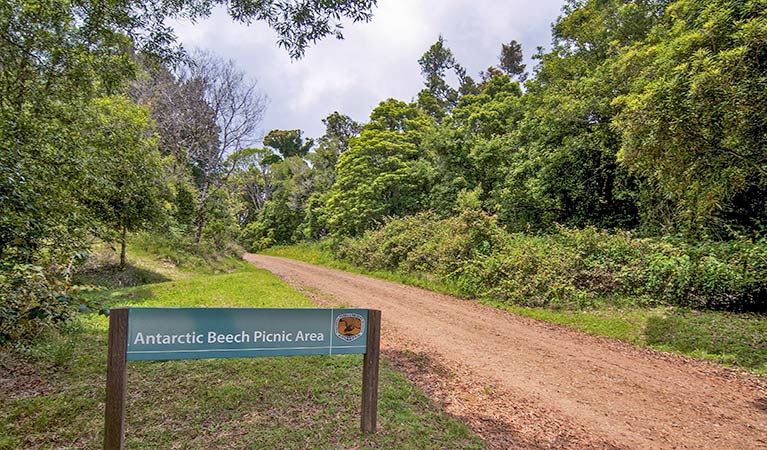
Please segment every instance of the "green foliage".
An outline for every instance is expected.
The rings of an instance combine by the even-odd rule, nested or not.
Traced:
[[[591,227],[580,230],[560,227],[555,234],[537,236],[504,232],[493,219],[480,211],[476,192],[465,192],[461,197],[459,215],[442,220],[429,213],[389,221],[380,229],[365,233],[361,238],[345,240],[339,250],[340,256],[370,270],[384,269],[439,278],[465,296],[499,300],[514,305],[576,308],[589,308],[604,303],[621,305],[630,298],[634,306],[667,305],[737,311],[767,311],[765,296],[767,289],[767,241],[691,244],[637,238],[626,232],[611,233]]]
[[[177,224],[186,232],[190,231],[193,223],[196,202],[193,190],[190,186],[184,183],[179,183],[176,187],[175,194],[173,198],[173,202],[172,215]]]
[[[137,66],[131,54],[140,53],[168,58],[179,57],[171,29],[163,23],[171,17],[200,18],[209,15],[215,6],[224,2],[181,1],[170,4],[161,1],[115,2],[97,7],[59,0],[48,2],[11,0],[0,5],[0,27],[4,44],[0,49],[0,150],[0,208],[4,213],[0,218],[0,257],[29,261],[40,257],[42,245],[49,251],[66,255],[87,246],[85,240],[90,223],[77,200],[80,187],[89,185],[92,177],[81,167],[89,158],[80,134],[92,120],[88,113],[90,98],[117,94],[137,73]],[[308,45],[328,35],[341,37],[340,22],[344,17],[356,21],[368,21],[375,2],[368,0],[345,0],[340,2],[309,4],[301,2],[282,2],[278,5],[230,5],[229,14],[237,21],[264,20],[277,31],[280,43],[295,57],[299,57]]]
[[[37,2],[10,1],[0,4],[0,27],[4,44],[0,48],[0,142],[0,243],[0,259],[24,263],[44,263],[68,258],[72,253],[86,247],[87,232],[93,225],[93,218],[80,201],[79,187],[88,185],[93,174],[84,167],[88,163],[84,132],[91,118],[90,99],[107,91],[112,91],[135,74],[135,67],[123,50],[130,41],[122,34],[124,11],[109,10],[90,18],[90,8],[79,8],[67,1]]]
[[[263,139],[263,144],[278,151],[283,158],[287,158],[293,156],[305,157],[308,152],[315,142],[311,139],[303,140],[301,130],[295,130],[271,130]]]
[[[572,226],[587,226],[631,228],[637,225],[638,182],[615,159],[621,143],[620,134],[612,127],[612,121],[619,110],[611,101],[627,89],[630,73],[617,73],[614,69],[616,58],[624,48],[642,40],[651,30],[663,6],[660,2],[570,1],[553,29],[554,40],[552,51],[537,55],[540,65],[535,77],[528,82],[522,108],[524,115],[513,129],[513,144],[518,149],[509,162],[505,180],[499,188],[496,202],[501,220],[515,230],[536,229],[549,230],[555,222]]]
[[[418,147],[421,137],[421,131],[431,123],[430,119],[416,107],[391,99],[380,104],[371,115],[371,122],[363,128],[360,136],[351,140],[350,149],[341,154],[337,168],[337,178],[329,193],[325,210],[329,230],[336,235],[356,235],[388,216],[401,216],[418,211],[423,203],[428,187],[430,167],[421,157]]]
[[[767,57],[767,9],[764,1],[701,1],[683,0],[672,3],[666,10],[664,19],[648,39],[632,48],[622,56],[618,69],[631,74],[632,90],[615,101],[624,108],[616,123],[623,137],[619,158],[627,167],[651,180],[660,194],[671,201],[673,208],[668,212],[677,228],[694,235],[712,233],[716,236],[731,237],[731,226],[746,234],[761,226],[767,217],[767,210],[761,200],[767,192],[767,143],[765,139],[767,92]]]
[[[231,193],[224,190],[217,190],[212,193],[205,204],[206,220],[203,229],[203,237],[200,242],[195,241],[196,245],[203,244],[217,252],[228,251],[232,245],[239,239],[240,229],[236,220],[235,213],[238,206],[235,196]]]
[[[266,202],[270,200],[276,187],[275,169],[283,159],[269,149],[249,148],[238,151],[231,157],[237,161],[228,185],[229,191],[239,197],[239,203],[240,207],[237,213],[238,222],[241,227],[256,220],[263,209]]]
[[[511,82],[508,76],[500,75],[485,83],[481,92],[476,95],[467,95],[463,97],[450,118],[446,119],[437,129],[425,134],[422,145],[427,151],[427,156],[435,171],[431,193],[431,206],[439,213],[445,215],[451,214],[459,192],[466,189],[482,188],[481,198],[486,203],[485,208],[489,211],[497,211],[497,201],[491,199],[504,178],[504,169],[514,152],[514,143],[507,134],[511,124],[519,120],[521,91],[518,84]]]
[[[80,187],[79,191],[83,202],[99,221],[113,228],[113,232],[121,230],[140,231],[162,222],[165,211],[163,207],[164,196],[167,192],[163,177],[160,157],[154,138],[147,138],[151,132],[148,111],[122,96],[114,96],[106,98],[98,98],[91,101],[92,119],[83,125],[88,157],[82,167],[90,175],[90,182]],[[109,238],[109,234],[105,233],[102,237]]]
[[[305,161],[298,156],[293,156],[272,165],[270,169],[273,180],[270,196],[264,203],[255,220],[247,225],[244,229],[241,241],[248,248],[253,250],[263,248],[270,245],[291,243],[301,239],[304,230],[301,226],[307,214],[306,210],[313,182],[314,173]]]
[[[290,208],[285,195],[277,195],[271,201],[267,202],[257,221],[248,224],[243,231],[242,241],[252,252],[272,245],[292,243],[297,240],[295,234],[303,219],[303,210]]]
[[[34,337],[44,330],[49,329],[71,317],[76,310],[78,305],[72,297],[72,288],[55,277],[45,273],[42,267],[26,264],[17,264],[3,270],[0,275],[0,344],[28,340]]]
[[[326,127],[326,133],[319,138],[317,148],[306,157],[312,165],[312,187],[315,193],[323,193],[330,188],[336,179],[336,166],[340,155],[349,149],[351,139],[359,135],[362,126],[346,115],[335,112],[322,120]]]
[[[441,220],[432,213],[428,212],[389,221],[379,229],[368,232],[360,238],[343,240],[338,255],[370,270],[399,270],[406,273],[422,273],[457,279],[482,255],[487,254],[500,243],[498,239],[502,232],[493,219],[479,209],[476,191],[461,194],[462,209],[457,217]]]
[[[336,111],[325,118],[321,120],[326,127],[325,134],[320,138],[319,143],[321,145],[336,147],[338,155],[348,149],[350,139],[358,135],[362,126],[348,116],[341,114]]]
[[[440,119],[457,104],[460,95],[459,91],[450,86],[445,79],[447,71],[452,70],[460,76],[465,76],[465,71],[457,62],[451,50],[446,47],[442,34],[437,40],[422,56],[418,61],[421,68],[421,73],[424,78],[426,89],[419,94],[419,104],[435,118]]]

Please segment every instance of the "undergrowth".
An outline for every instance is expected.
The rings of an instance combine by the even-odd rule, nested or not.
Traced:
[[[605,305],[651,307],[660,305],[742,312],[767,312],[767,241],[700,242],[692,243],[667,239],[638,238],[625,231],[609,232],[593,228],[573,229],[561,227],[553,234],[539,235],[506,232],[495,223],[495,219],[477,210],[466,209],[455,217],[441,219],[430,213],[390,220],[380,228],[366,233],[360,237],[346,239],[337,244],[337,255],[355,265],[371,270],[384,270],[435,278],[452,287],[464,297],[499,300],[512,305],[575,309],[586,309]]]

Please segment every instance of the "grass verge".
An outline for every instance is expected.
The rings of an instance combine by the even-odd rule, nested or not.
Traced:
[[[713,361],[730,366],[738,367],[757,374],[767,375],[767,317],[755,314],[742,314],[712,311],[699,311],[673,307],[651,308],[600,308],[580,311],[522,307],[496,301],[488,300],[483,302],[518,314],[549,322],[574,328],[590,334],[605,336],[660,350]],[[457,295],[457,290],[439,280],[385,271],[366,271],[336,258],[331,251],[316,244],[300,244],[286,247],[274,247],[261,252],[270,255],[284,257],[416,286],[451,295]]]
[[[386,448],[417,449],[440,448],[471,449],[484,447],[465,425],[431,405],[426,397],[383,361],[380,372],[379,433],[370,435],[359,432],[359,415],[362,355],[345,356],[133,362],[129,365],[126,447],[131,449],[182,448],[233,448],[293,449]],[[61,332],[49,334],[29,347],[0,348],[0,449],[101,448],[103,423],[107,318],[93,314],[80,315]],[[242,263],[226,264],[232,272],[210,275],[183,273],[172,281],[105,291],[109,306],[135,305],[154,306],[309,307],[313,304],[271,274]]]

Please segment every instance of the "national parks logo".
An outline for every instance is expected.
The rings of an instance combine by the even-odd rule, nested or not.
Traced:
[[[336,328],[335,333],[337,337],[347,342],[353,341],[361,336],[364,331],[364,319],[361,315],[350,313],[339,314],[336,320]]]

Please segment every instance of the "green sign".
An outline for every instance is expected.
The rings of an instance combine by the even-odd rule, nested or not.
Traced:
[[[128,308],[128,319],[127,360],[156,360],[314,355],[345,354],[366,354],[368,309],[261,309],[239,308]]]

